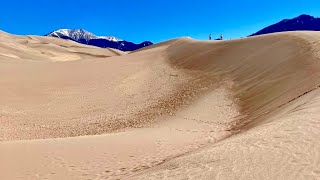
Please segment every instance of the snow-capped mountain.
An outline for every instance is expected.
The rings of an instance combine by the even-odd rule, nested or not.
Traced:
[[[249,36],[253,36],[265,34],[278,32],[291,31],[305,30],[316,31],[320,31],[320,18],[316,18],[312,16],[304,14],[292,19],[285,19],[277,23],[267,27]]]
[[[124,41],[113,36],[99,36],[95,39],[105,39],[111,41],[117,42],[120,41]]]
[[[85,30],[81,29],[59,29],[61,30],[54,31],[46,35],[46,36],[59,38],[64,39],[72,40],[82,44],[91,45],[104,48],[111,48],[118,49],[124,51],[133,51],[153,44],[152,42],[146,41],[140,44],[133,44],[135,43],[125,41],[112,36],[97,36],[94,34]]]
[[[59,30],[52,32],[46,35],[47,36],[56,37],[66,39],[70,39],[79,42],[87,44],[90,40],[95,39],[105,39],[111,41],[117,42],[122,40],[112,36],[97,36],[92,33],[82,29],[59,29]]]

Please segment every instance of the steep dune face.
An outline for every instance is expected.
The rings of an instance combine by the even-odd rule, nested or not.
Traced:
[[[167,51],[168,61],[174,68],[192,71],[196,71],[200,74],[209,74],[214,77],[218,77],[231,81],[235,84],[232,89],[234,97],[238,102],[242,116],[231,125],[233,129],[240,129],[247,124],[262,118],[266,114],[272,113],[280,107],[285,105],[296,98],[316,88],[320,85],[320,70],[319,57],[315,55],[312,44],[313,42],[307,40],[302,33],[280,33],[261,37],[215,43],[201,42],[185,39],[178,41],[169,47]],[[315,39],[312,41],[317,41],[318,33],[312,33]]]
[[[319,126],[319,67],[320,34],[315,32],[296,32],[275,34],[253,38],[212,44],[187,40],[179,40],[175,45],[168,49],[168,61],[177,68],[213,73],[217,76],[230,79],[234,82],[233,90],[233,96],[237,101],[242,116],[235,119],[231,126],[231,130],[239,130],[243,132],[194,152],[192,152],[132,177],[132,179],[316,179],[320,177],[319,170],[319,151],[320,145],[317,139],[320,135]],[[211,48],[213,50],[203,51],[187,51],[188,47],[203,49]]]
[[[0,44],[0,88],[0,104],[1,140],[6,142],[0,143],[0,156],[6,163],[0,165],[0,175],[5,179],[14,179],[18,177],[48,179],[116,179],[120,178],[145,179],[186,179],[263,179],[300,176],[314,178],[319,176],[319,163],[315,157],[319,157],[317,139],[319,135],[318,106],[318,88],[320,84],[319,44],[320,34],[315,32],[289,32],[229,41],[197,41],[185,38],[168,41],[127,54],[112,50],[88,47],[71,42],[47,37],[22,37],[1,33],[0,37],[5,43]],[[22,161],[33,162],[32,165],[18,163]]]

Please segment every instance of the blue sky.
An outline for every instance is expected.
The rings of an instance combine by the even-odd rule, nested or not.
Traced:
[[[9,33],[25,35],[43,35],[57,29],[64,28],[78,28],[85,29],[97,35],[112,35],[122,39],[132,41],[137,43],[146,40],[157,42],[183,36],[188,36],[198,39],[206,39],[210,33],[216,38],[221,32],[226,39],[243,37],[253,33],[267,26],[286,18],[292,18],[301,14],[308,14],[320,17],[320,0],[269,0],[267,1],[247,0],[143,0],[47,0],[1,0],[0,23],[0,29]]]

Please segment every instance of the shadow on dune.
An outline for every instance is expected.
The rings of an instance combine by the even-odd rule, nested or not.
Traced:
[[[320,67],[318,62],[319,58],[313,55],[310,44],[305,40],[293,34],[287,33],[280,33],[264,36],[230,41],[212,42],[202,42],[189,39],[182,39],[174,41],[167,49],[168,63],[174,68],[200,75],[209,73],[221,80],[224,79],[231,80],[234,84],[232,89],[234,97],[240,108],[242,116],[236,119],[230,126],[230,130],[239,130],[245,128],[250,124],[258,123],[264,120],[264,116],[272,114],[288,103],[319,86],[320,82]]]

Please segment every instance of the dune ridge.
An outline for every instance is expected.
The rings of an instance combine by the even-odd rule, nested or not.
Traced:
[[[207,63],[208,59],[203,58],[204,63],[191,64],[200,59],[201,55],[191,58],[180,64],[181,60],[177,56],[173,57],[174,65],[180,68],[193,68],[200,64],[199,69],[213,71],[227,75],[235,84],[232,89],[233,95],[237,100],[242,117],[236,118],[230,125],[230,130],[239,131],[235,135],[201,149],[186,154],[169,161],[159,166],[138,174],[129,179],[316,179],[320,177],[319,170],[320,164],[318,160],[318,154],[319,144],[316,139],[319,135],[318,107],[319,87],[319,32],[296,32],[294,33],[280,33],[249,39],[221,43],[219,54],[224,46],[228,52],[221,55],[225,61],[219,63],[220,58],[218,53],[213,57],[217,57],[218,63]],[[233,57],[240,57],[241,53],[259,57],[259,59],[245,57],[236,59],[242,61],[240,67],[234,67]],[[259,43],[249,47],[243,46],[251,41],[259,41],[263,47],[259,47]],[[227,47],[229,43],[241,48],[241,52],[233,51],[232,46]],[[190,57],[193,52],[186,52],[174,54]],[[259,52],[248,53],[251,48],[257,48]],[[189,41],[190,46],[196,47],[199,43]],[[182,43],[181,50],[185,49],[186,42]],[[211,57],[206,53],[203,57]]]

